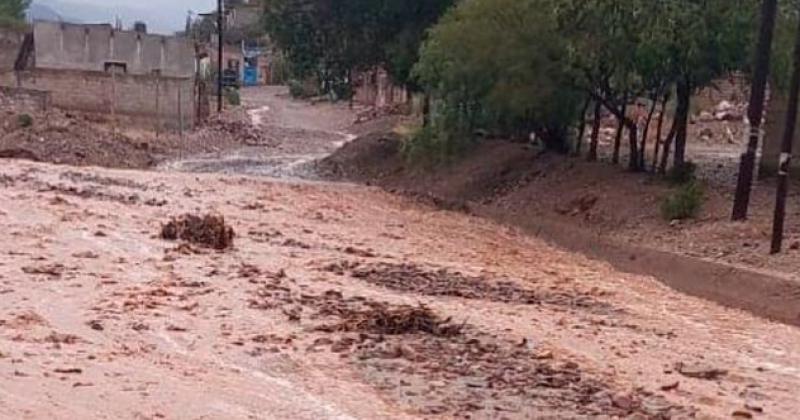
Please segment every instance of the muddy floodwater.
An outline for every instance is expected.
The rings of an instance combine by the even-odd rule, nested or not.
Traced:
[[[322,104],[312,106],[289,99],[284,89],[278,88],[244,90],[244,104],[248,109],[248,115],[253,126],[259,128],[270,136],[273,141],[261,146],[253,146],[213,153],[188,156],[163,163],[159,166],[160,170],[205,173],[235,174],[283,178],[308,178],[314,176],[310,163],[324,158],[357,136],[346,132],[348,125],[352,122],[353,116],[341,106]]]
[[[129,171],[6,161],[0,169],[0,297],[0,418],[103,419],[163,419],[640,418],[795,418],[800,406],[800,330],[671,291],[653,278],[622,273],[607,264],[554,247],[514,229],[463,214],[433,209],[373,188],[331,183],[298,183],[261,176],[290,174],[308,160],[337,146],[347,123],[340,109],[307,107],[268,93],[257,105],[254,122],[297,129],[305,121],[313,147],[279,142],[275,153],[242,151],[215,159],[191,158],[154,171]],[[234,232],[232,247],[221,250],[161,238],[162,225],[185,213],[223,215]]]

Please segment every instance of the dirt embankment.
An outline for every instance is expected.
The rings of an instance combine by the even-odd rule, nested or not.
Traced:
[[[767,253],[771,203],[771,183],[758,184],[754,194],[753,217],[747,224],[728,222],[732,191],[709,180],[705,205],[697,220],[681,222],[664,221],[660,213],[660,205],[671,189],[669,184],[651,175],[630,173],[606,163],[588,163],[581,159],[548,154],[524,144],[496,140],[483,142],[472,153],[451,163],[425,169],[408,163],[401,154],[402,140],[397,134],[385,132],[361,137],[318,164],[318,170],[327,177],[374,185],[442,208],[472,213],[511,225],[525,228],[557,244],[612,263],[624,271],[655,276],[678,290],[792,324],[800,324],[800,287],[796,277],[800,270],[800,209],[790,209],[787,252],[776,257]],[[708,173],[728,170],[715,164],[701,169]]]
[[[100,115],[52,110],[45,112],[34,112],[7,106],[0,111],[0,158],[15,158],[76,166],[97,166],[130,169],[145,169],[150,168],[165,160],[175,159],[185,155],[208,153],[239,147],[268,144],[272,139],[250,123],[249,118],[244,110],[232,110],[220,117],[214,117],[207,123],[182,135],[171,132],[157,133],[148,129],[141,129],[123,125],[115,125],[110,118]]]

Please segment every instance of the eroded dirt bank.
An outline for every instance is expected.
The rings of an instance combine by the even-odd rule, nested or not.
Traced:
[[[665,222],[660,213],[660,204],[670,191],[669,183],[647,174],[632,174],[607,162],[589,163],[582,159],[551,155],[526,145],[499,140],[485,141],[467,155],[432,167],[425,167],[405,159],[401,150],[403,140],[398,134],[385,131],[361,137],[316,164],[317,171],[328,179],[345,180],[378,186],[428,205],[464,212],[521,228],[562,247],[610,262],[621,271],[655,276],[677,290],[794,325],[800,325],[800,209],[790,206],[787,228],[787,249],[781,255],[768,255],[774,187],[769,180],[758,183],[754,191],[751,219],[745,223],[729,222],[732,188],[723,182],[736,160],[718,161],[718,153],[706,160],[702,147],[692,153],[698,159],[701,178],[706,188],[707,199],[697,220]],[[800,196],[793,192],[790,203],[796,202]]]
[[[68,168],[9,160],[0,173],[0,218],[6,239],[0,243],[0,416],[11,418],[357,418],[452,417],[506,418],[608,416],[728,418],[732,415],[790,419],[799,408],[795,390],[800,386],[800,331],[676,293],[650,278],[623,274],[605,264],[553,248],[518,231],[457,213],[433,210],[374,189],[331,184],[291,184],[252,178]],[[222,213],[236,232],[233,249],[220,252],[158,238],[161,224],[182,213]]]

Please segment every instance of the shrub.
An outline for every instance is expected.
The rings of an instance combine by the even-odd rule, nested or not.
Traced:
[[[702,207],[705,197],[705,193],[702,187],[696,181],[691,181],[679,187],[663,201],[661,208],[661,212],[664,219],[670,221],[694,218]]]
[[[288,83],[289,88],[289,92],[292,97],[298,99],[306,99],[311,98],[320,94],[319,86],[317,84],[313,79],[305,80],[291,79]]]
[[[692,162],[686,162],[682,165],[674,167],[668,172],[667,176],[667,180],[671,183],[675,185],[683,185],[695,182],[696,176],[696,172],[697,166]]]
[[[22,114],[17,117],[17,122],[20,127],[25,128],[31,127],[33,125],[34,121],[32,116],[28,114]]]
[[[225,93],[226,101],[233,106],[238,106],[241,104],[241,100],[239,90],[234,88],[226,88]]]
[[[447,161],[469,150],[475,143],[475,137],[466,132],[462,131],[453,132],[439,128],[435,125],[430,125],[426,127],[420,127],[408,135],[402,149],[403,154],[409,162],[425,165],[431,165]]]
[[[294,79],[288,81],[288,85],[290,94],[293,98],[303,98],[305,91],[304,86],[302,82]]]

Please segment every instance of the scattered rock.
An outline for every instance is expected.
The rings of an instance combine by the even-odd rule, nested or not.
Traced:
[[[671,391],[676,389],[679,387],[680,383],[679,381],[675,381],[675,382],[668,383],[661,386],[660,389],[663,391]]]
[[[26,266],[22,268],[22,271],[27,274],[36,275],[46,275],[52,277],[61,277],[66,270],[65,266],[55,263],[57,264],[53,264],[38,266]]]
[[[99,331],[103,331],[104,327],[100,321],[96,320],[92,320],[87,323],[88,326],[94,330]]]
[[[99,255],[91,251],[83,251],[85,252],[80,252],[72,254],[73,258],[88,259],[95,259],[99,258]]]
[[[55,371],[53,372],[64,374],[82,374],[82,369],[78,368],[57,368],[53,370]]]
[[[676,366],[676,371],[687,377],[708,380],[714,380],[726,375],[727,375],[728,371],[723,369],[719,369],[701,364],[692,364],[690,365],[679,362]]]

